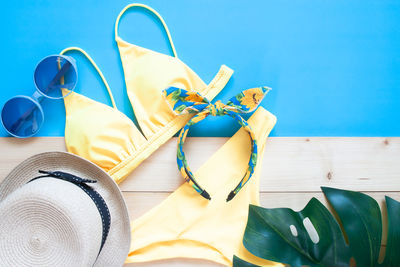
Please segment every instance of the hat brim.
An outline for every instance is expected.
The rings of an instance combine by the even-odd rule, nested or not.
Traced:
[[[98,180],[96,184],[91,185],[104,199],[110,211],[111,219],[111,224],[108,236],[103,248],[96,261],[94,266],[122,266],[129,252],[130,244],[130,227],[128,211],[120,189],[111,177],[99,167],[83,158],[66,152],[45,152],[31,157],[25,160],[12,170],[0,184],[0,202],[6,198],[11,193],[28,182],[33,178],[39,176],[38,170],[55,171],[61,171],[70,173],[83,178]]]

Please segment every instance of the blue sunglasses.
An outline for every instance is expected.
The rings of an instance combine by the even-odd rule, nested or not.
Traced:
[[[59,99],[65,97],[73,91],[77,82],[77,69],[75,60],[71,57],[62,55],[51,55],[41,60],[36,67],[34,73],[34,82],[36,90],[32,96],[25,96],[21,95],[13,97],[5,103],[1,111],[1,122],[8,133],[14,137],[25,138],[35,135],[40,129],[44,121],[44,116],[43,109],[40,103],[44,98]]]

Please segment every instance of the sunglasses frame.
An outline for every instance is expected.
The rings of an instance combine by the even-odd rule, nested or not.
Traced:
[[[54,54],[56,55],[50,55],[45,57],[39,61],[36,65],[33,76],[33,81],[36,88],[32,96],[19,95],[12,97],[5,102],[2,107],[0,115],[0,121],[3,127],[8,134],[14,137],[19,138],[28,138],[33,136],[37,134],[41,128],[44,122],[45,118],[43,108],[41,103],[44,98],[53,99],[53,100],[62,99],[70,94],[75,88],[77,84],[78,80],[78,73],[75,59],[69,56]],[[76,79],[75,78],[75,83],[72,87],[68,93],[60,97],[53,97],[44,93],[38,86],[36,77],[39,66],[43,62],[51,57],[55,57],[62,58],[69,62],[74,70]],[[3,114],[5,106],[11,101],[18,98],[22,98],[31,101],[34,106],[38,108],[42,117],[42,120],[36,131],[29,135],[23,136],[18,135],[6,127],[3,118]]]

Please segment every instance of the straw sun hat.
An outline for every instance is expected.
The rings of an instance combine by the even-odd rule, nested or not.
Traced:
[[[122,265],[128,254],[130,243],[130,227],[127,209],[121,193],[115,182],[103,171],[95,165],[86,160],[74,155],[62,152],[48,152],[31,157],[20,164],[0,183],[0,266],[105,266],[109,267]],[[34,179],[39,176],[45,176],[40,178]],[[39,170],[45,171],[39,174]]]

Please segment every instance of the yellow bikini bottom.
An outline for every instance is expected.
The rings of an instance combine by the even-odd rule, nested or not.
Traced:
[[[187,258],[204,259],[223,264],[231,267],[234,254],[245,260],[261,266],[284,266],[284,265],[260,259],[250,254],[242,245],[242,240],[247,220],[249,204],[259,205],[259,184],[262,161],[266,139],[276,122],[276,117],[260,106],[248,121],[257,139],[259,151],[256,167],[252,178],[248,183],[232,201],[226,203],[226,197],[230,190],[238,183],[247,167],[251,149],[250,140],[247,132],[241,129],[201,166],[195,174],[198,180],[213,196],[211,201],[204,199],[187,183],[183,184],[165,200],[138,219],[132,222],[132,241],[129,255],[126,262],[141,262],[174,258]]]

